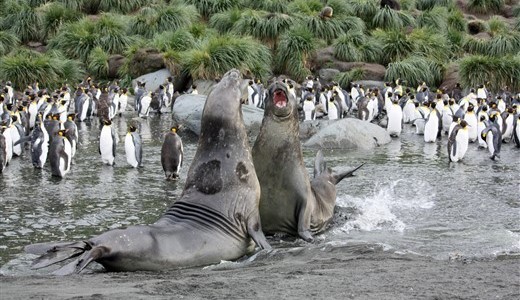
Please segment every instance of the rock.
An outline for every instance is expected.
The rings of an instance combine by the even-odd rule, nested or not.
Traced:
[[[154,49],[145,48],[137,51],[131,58],[129,69],[129,73],[134,76],[138,76],[156,71],[165,68],[163,54]]]
[[[372,149],[377,146],[389,143],[391,139],[386,130],[377,125],[364,121],[353,118],[347,118],[345,119],[335,120],[320,130],[302,145],[305,147],[313,148],[336,149],[347,149],[351,148]]]
[[[450,64],[447,68],[445,72],[443,80],[440,86],[445,92],[451,95],[452,90],[454,89],[456,85],[459,81],[459,65],[457,64]]]
[[[329,82],[334,81],[335,77],[340,73],[340,71],[336,69],[326,68],[319,70],[318,75],[319,73],[320,80],[323,82]]]
[[[126,59],[123,55],[117,54],[110,56],[108,62],[109,67],[108,70],[108,76],[111,80],[112,79],[120,78],[118,72],[122,65],[125,63]]]
[[[177,98],[174,105],[172,117],[175,122],[185,129],[197,135],[200,135],[202,113],[206,99],[206,95],[198,95],[184,94]],[[244,122],[249,137],[253,142],[257,136],[262,122],[264,111],[261,109],[247,105],[242,105],[242,109]]]
[[[145,88],[150,91],[155,91],[160,85],[166,83],[167,79],[171,74],[168,69],[162,69],[155,72],[143,75],[137,78],[132,81],[132,87],[136,86],[136,81],[144,82],[146,83]]]

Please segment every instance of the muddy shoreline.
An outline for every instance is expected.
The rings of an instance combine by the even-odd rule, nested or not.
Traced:
[[[102,272],[61,277],[49,276],[1,276],[0,288],[2,299],[223,299],[272,299],[276,298],[291,299],[520,299],[520,257],[507,255],[491,260],[435,260],[425,257],[374,252],[370,253],[351,253],[343,256],[341,251],[333,251],[307,260],[301,260],[301,253],[293,255],[285,253],[282,259],[264,259],[244,265],[233,263],[223,264],[208,268],[196,268],[163,272],[108,273]]]

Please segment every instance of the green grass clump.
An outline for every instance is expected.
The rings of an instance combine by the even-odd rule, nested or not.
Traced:
[[[433,59],[439,62],[447,61],[450,57],[451,53],[450,48],[450,44],[445,35],[439,33],[434,29],[429,27],[425,28],[417,28],[412,31],[408,37],[408,38],[413,44],[413,51],[414,55],[418,55],[428,57]]]
[[[174,31],[166,31],[156,35],[153,40],[152,43],[153,46],[160,51],[165,52],[172,50],[177,51],[184,51],[189,49],[195,46],[196,41],[192,34],[186,29],[182,29]]]
[[[99,4],[99,10],[105,12],[114,12],[118,13],[127,14],[133,12],[137,10],[142,6],[148,3],[148,1],[142,0],[101,0]]]
[[[389,29],[393,29],[398,30],[404,27],[403,22],[396,11],[386,6],[377,12],[372,20],[372,25],[374,28]]]
[[[261,10],[274,13],[280,13],[287,14],[289,11],[288,6],[290,2],[290,0],[264,0],[260,1],[256,0],[246,0],[244,4],[245,6],[254,10]]]
[[[343,61],[358,62],[376,62],[380,61],[382,53],[381,46],[372,38],[359,31],[350,31],[335,40],[334,45],[334,56],[338,59]]]
[[[417,0],[416,3],[416,8],[420,10],[428,10],[432,9],[437,6],[440,6],[450,8],[454,6],[454,4],[453,0]]]
[[[141,8],[137,14],[133,16],[130,25],[130,32],[148,38],[152,38],[155,34],[167,31],[173,31],[181,28],[190,27],[194,21],[198,18],[198,14],[194,7],[190,5],[158,5],[160,6],[146,7]]]
[[[7,13],[2,21],[1,28],[6,29],[10,31],[17,36],[19,40],[23,43],[30,41],[42,41],[43,39],[41,32],[41,27],[42,21],[40,16],[33,7],[31,7],[24,1],[20,1],[20,5],[13,4],[5,9]]]
[[[250,74],[256,77],[264,77],[268,74],[271,61],[270,52],[266,46],[251,38],[228,35],[221,35],[223,36],[211,37],[196,44],[194,48],[180,54],[180,63],[183,69],[195,79],[211,79],[223,76],[229,69],[236,68],[245,74]]]
[[[185,0],[186,3],[194,5],[199,13],[203,18],[207,20],[214,14],[226,11],[226,10],[234,8],[238,8],[241,4],[241,0]]]
[[[473,12],[478,13],[482,13],[499,12],[502,8],[504,4],[504,0],[468,0],[467,4],[469,9]]]
[[[67,8],[62,4],[58,2],[52,2],[42,8],[42,28],[44,36],[47,39],[53,37],[59,30],[63,24],[72,22],[76,21],[82,17],[82,14],[71,10]]]
[[[400,30],[391,30],[389,31],[377,30],[373,32],[373,35],[376,39],[381,45],[382,49],[382,57],[380,63],[384,65],[388,64],[390,62],[402,60],[412,54],[414,50],[414,43],[409,39],[405,33]]]
[[[514,91],[520,90],[520,81],[517,79],[520,78],[520,55],[512,56],[493,57],[485,56],[475,55],[465,57],[459,61],[459,74],[462,85],[475,87],[475,86],[489,81],[488,87],[492,90],[497,90],[505,86],[509,87]]]
[[[354,15],[362,19],[366,24],[370,24],[375,16],[379,12],[379,7],[377,1],[367,0],[350,0],[349,5]]]
[[[277,72],[281,74],[285,74],[296,80],[302,80],[311,73],[309,69],[309,61],[310,55],[316,50],[316,42],[314,36],[307,28],[301,27],[297,27],[288,31],[281,37],[280,42],[275,55],[275,65],[274,67]]]
[[[230,33],[234,26],[242,17],[242,11],[238,9],[232,9],[219,13],[215,14],[210,18],[209,22],[209,26],[215,29],[221,33]]]
[[[427,27],[437,31],[437,32],[441,32],[445,31],[448,25],[448,18],[449,14],[447,8],[438,6],[423,12],[417,17],[417,23],[419,27]]]
[[[350,83],[356,81],[365,79],[364,78],[365,73],[363,69],[359,68],[354,68],[349,71],[345,72],[342,72],[337,75],[336,75],[335,79],[338,83],[343,89],[347,89],[350,87]]]
[[[293,18],[286,14],[274,13],[270,13],[252,10],[248,10],[243,13],[241,17],[233,26],[233,32],[245,35],[249,35],[266,43],[273,49],[278,40],[279,36],[289,29],[296,22]]]
[[[417,86],[423,81],[434,86],[438,86],[441,82],[444,69],[442,66],[434,61],[424,57],[412,56],[411,57],[398,61],[390,63],[387,68],[385,75],[385,81],[393,81],[399,78],[403,81],[406,81],[411,86]]]
[[[0,31],[0,56],[6,55],[12,51],[14,49],[20,44],[20,40],[18,39],[16,35],[8,31]]]
[[[508,32],[510,30],[508,24],[507,24],[501,19],[496,16],[492,16],[487,22],[488,28],[489,28],[489,32],[491,35],[504,34]]]
[[[8,78],[12,81],[15,87],[24,87],[34,82],[38,82],[42,85],[50,88],[59,86],[65,82],[78,82],[82,77],[81,68],[78,62],[66,59],[58,53],[52,52],[45,54],[23,49],[17,51],[13,51],[8,55],[0,58],[0,78]]]
[[[87,62],[87,70],[90,74],[96,78],[101,79],[105,79],[108,77],[109,67],[109,54],[100,47],[95,47],[91,52],[88,57]]]

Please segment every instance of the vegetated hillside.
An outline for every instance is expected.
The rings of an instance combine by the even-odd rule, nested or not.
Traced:
[[[323,69],[335,68],[333,78],[345,86],[353,80],[370,79],[391,81],[400,78],[412,87],[425,80],[430,86],[450,88],[458,81],[467,87],[485,83],[492,91],[508,86],[510,90],[520,91],[520,6],[516,0],[401,0],[383,0],[387,5],[382,6],[379,0],[159,0],[152,1],[138,0],[0,0],[0,80],[10,80],[19,88],[37,80],[43,85],[58,85],[65,81],[76,82],[87,74],[101,80],[120,78],[126,80],[167,66],[175,75],[200,79],[214,79],[233,67],[250,76],[266,79],[272,75],[285,74],[297,80]]]

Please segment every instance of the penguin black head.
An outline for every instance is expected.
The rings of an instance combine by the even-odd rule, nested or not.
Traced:
[[[485,104],[482,108],[482,111],[486,112],[488,110],[488,106],[486,105]]]
[[[68,102],[66,100],[62,100],[59,102],[63,105],[64,105]]]
[[[496,112],[494,113],[492,113],[489,117],[489,118],[493,123],[497,118],[498,113]]]
[[[446,98],[445,100],[444,98],[443,103],[445,106],[449,104],[449,102]]]
[[[420,103],[418,101],[414,101],[414,105],[416,108],[419,107]]]
[[[480,117],[480,121],[482,122],[486,120],[486,119],[485,115],[481,115]]]
[[[129,132],[134,132],[138,129],[133,125],[130,125],[129,128]]]
[[[470,93],[474,93],[475,91],[474,87],[473,89],[472,87],[470,90]]]
[[[58,136],[65,136],[66,132],[66,130],[58,130],[57,133]]]
[[[104,125],[109,126],[113,123],[109,120],[107,119],[104,119],[103,122]]]
[[[11,115],[11,118],[13,123],[17,121],[18,119],[17,115]]]
[[[470,103],[467,109],[468,112],[472,112],[474,110],[474,106],[471,104]]]
[[[168,77],[167,78],[168,83],[169,82],[173,82],[173,78],[174,77],[170,76]]]
[[[436,95],[436,99],[441,99],[442,97],[442,93],[437,93]]]
[[[13,107],[13,104],[6,104],[6,106],[7,110],[11,111]]]
[[[251,79],[248,83],[250,86],[254,84],[254,83]]]
[[[460,119],[458,116],[453,115],[452,117],[452,121],[455,122],[457,122],[458,123]]]
[[[0,102],[3,102],[5,100],[5,96],[2,94],[0,94]]]
[[[462,128],[466,128],[468,125],[466,121],[465,120],[461,120],[460,123],[459,123]]]
[[[59,115],[57,114],[53,114],[52,117],[53,120],[59,120]]]
[[[67,119],[73,121],[74,121],[76,114],[74,113],[70,113],[69,115],[68,113]]]

